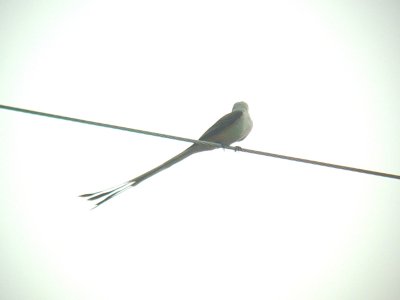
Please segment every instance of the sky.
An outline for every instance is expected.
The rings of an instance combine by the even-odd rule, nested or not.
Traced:
[[[187,147],[188,143],[0,110],[0,293],[3,299],[294,299],[398,299],[400,266],[400,181],[220,149],[197,154],[127,191],[95,210],[92,203],[76,196],[107,188],[133,178],[163,162]],[[400,83],[399,3],[395,1],[156,1],[4,1],[0,3],[0,104],[196,139],[239,101],[247,101],[254,124],[252,132],[239,146],[247,148],[396,174],[400,174]]]

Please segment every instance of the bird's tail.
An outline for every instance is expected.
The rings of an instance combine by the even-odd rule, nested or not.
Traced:
[[[107,201],[126,190],[133,186],[137,184],[131,180],[126,182],[121,185],[111,188],[97,192],[79,195],[82,197],[86,198],[91,201],[98,200],[102,200],[98,202],[97,202],[94,208],[95,208]]]
[[[145,180],[154,175],[168,168],[178,162],[186,158],[195,153],[207,150],[211,150],[203,147],[199,147],[199,145],[193,145],[188,148],[179,154],[170,159],[157,167],[141,175],[122,184],[121,185],[104,190],[98,192],[80,195],[80,197],[83,197],[90,201],[101,200],[95,205],[94,209],[109,200],[121,193]]]

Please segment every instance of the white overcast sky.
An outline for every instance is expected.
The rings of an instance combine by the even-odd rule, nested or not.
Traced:
[[[2,299],[279,299],[288,300],[399,299],[400,249],[400,181],[222,150],[198,154],[142,183],[95,210],[90,210],[92,204],[76,196],[110,187],[137,176],[186,148],[186,143],[12,112],[0,109],[0,295]],[[238,101],[247,101],[254,124],[252,134],[241,143],[242,147],[392,173],[400,175],[400,26],[398,1],[156,1],[1,1],[0,6],[0,103],[35,110],[196,139]]]

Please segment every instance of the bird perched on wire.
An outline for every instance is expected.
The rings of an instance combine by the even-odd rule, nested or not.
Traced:
[[[250,118],[248,105],[244,102],[238,102],[234,104],[232,111],[221,118],[202,135],[198,140],[217,143],[228,146],[235,142],[240,141],[247,137],[251,130],[253,125],[251,118]],[[167,161],[151,170],[118,186],[94,193],[80,195],[90,200],[100,200],[95,207],[97,207],[126,190],[132,187],[179,162],[193,154],[204,151],[212,150],[219,147],[201,144],[193,144],[185,150]]]

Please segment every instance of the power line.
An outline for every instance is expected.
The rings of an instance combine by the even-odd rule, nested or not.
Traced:
[[[170,135],[135,129],[103,123],[86,120],[53,114],[36,111],[20,108],[10,106],[2,105],[0,103],[0,108],[19,112],[37,115],[52,118],[81,123],[86,124],[103,127],[125,131],[154,136],[171,139],[178,140],[186,142],[201,144],[206,145],[210,145],[218,147],[221,147],[221,144],[204,141],[190,139],[176,136]]]
[[[392,174],[369,170],[351,167],[329,163],[306,159],[294,157],[272,153],[242,148],[240,147],[227,146],[217,143],[191,139],[170,135],[148,131],[113,125],[97,122],[75,118],[58,115],[9,106],[3,105],[0,104],[0,108],[13,111],[25,113],[58,119],[86,124],[114,129],[148,135],[165,138],[187,142],[212,146],[231,150],[272,157],[282,159],[304,163],[333,168],[349,171],[384,177],[396,179],[400,179],[400,175]]]

